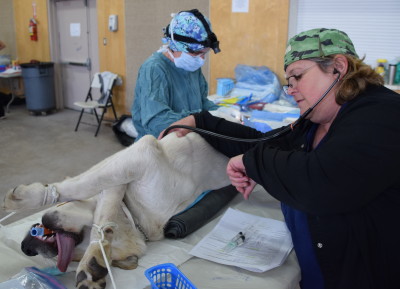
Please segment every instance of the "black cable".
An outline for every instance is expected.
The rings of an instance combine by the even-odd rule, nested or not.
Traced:
[[[339,80],[341,74],[338,72],[334,72],[339,74],[338,76],[316,103],[312,106],[295,121],[292,124],[288,125],[281,130],[271,135],[265,137],[254,139],[247,139],[239,138],[223,135],[213,132],[194,127],[187,126],[183,125],[176,125],[168,127],[164,132],[162,137],[165,137],[171,129],[178,128],[182,128],[191,130],[200,134],[207,135],[224,139],[232,141],[252,143],[253,142],[257,142],[266,141],[278,138],[288,133],[292,130],[306,118],[316,106],[320,103],[336,84]]]
[[[242,142],[246,142],[248,143],[265,141],[269,140],[274,139],[283,135],[284,135],[292,130],[291,125],[286,126],[284,129],[272,135],[261,138],[254,139],[250,139],[238,138],[224,135],[209,131],[195,127],[193,127],[182,125],[175,125],[167,128],[164,132],[162,137],[166,136],[171,129],[178,128],[182,128],[191,130],[200,134],[201,135],[207,135],[224,139],[232,141]]]

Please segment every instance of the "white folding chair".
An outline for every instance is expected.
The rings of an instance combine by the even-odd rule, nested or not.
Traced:
[[[73,104],[81,108],[81,112],[76,126],[74,131],[77,131],[81,121],[85,109],[89,109],[94,112],[97,122],[97,127],[95,135],[96,138],[105,114],[110,106],[111,107],[114,115],[115,121],[118,121],[118,119],[112,98],[113,94],[113,87],[116,85],[120,85],[121,81],[120,77],[116,74],[107,71],[100,73],[95,73],[85,100],[81,102],[76,102]],[[100,90],[100,97],[97,101],[93,99],[92,90],[94,88]],[[100,118],[98,117],[97,109],[102,109],[102,112]]]

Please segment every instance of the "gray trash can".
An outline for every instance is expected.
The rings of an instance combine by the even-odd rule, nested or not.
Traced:
[[[21,64],[22,74],[24,84],[24,88],[26,100],[27,110],[34,112],[50,112],[55,109],[55,97],[54,74],[54,63],[50,62],[40,62],[38,63],[25,63]]]

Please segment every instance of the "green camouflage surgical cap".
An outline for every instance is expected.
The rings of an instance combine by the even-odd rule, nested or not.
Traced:
[[[352,42],[346,33],[336,29],[317,28],[302,32],[291,38],[288,42],[284,58],[284,70],[293,62],[304,59],[322,57],[335,54],[347,54],[359,58]]]

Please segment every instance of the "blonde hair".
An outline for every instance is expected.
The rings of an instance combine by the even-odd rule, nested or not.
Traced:
[[[375,71],[372,67],[364,63],[365,56],[361,59],[348,55],[344,55],[348,61],[348,68],[346,73],[340,81],[339,83],[339,87],[336,94],[336,102],[340,105],[352,100],[357,97],[363,92],[364,92],[367,86],[371,84],[374,85],[383,85],[384,81],[383,77],[377,73]],[[331,55],[323,58],[319,58],[309,59],[317,63],[321,70],[328,73],[328,67],[332,67],[334,63],[334,59],[335,55]]]

